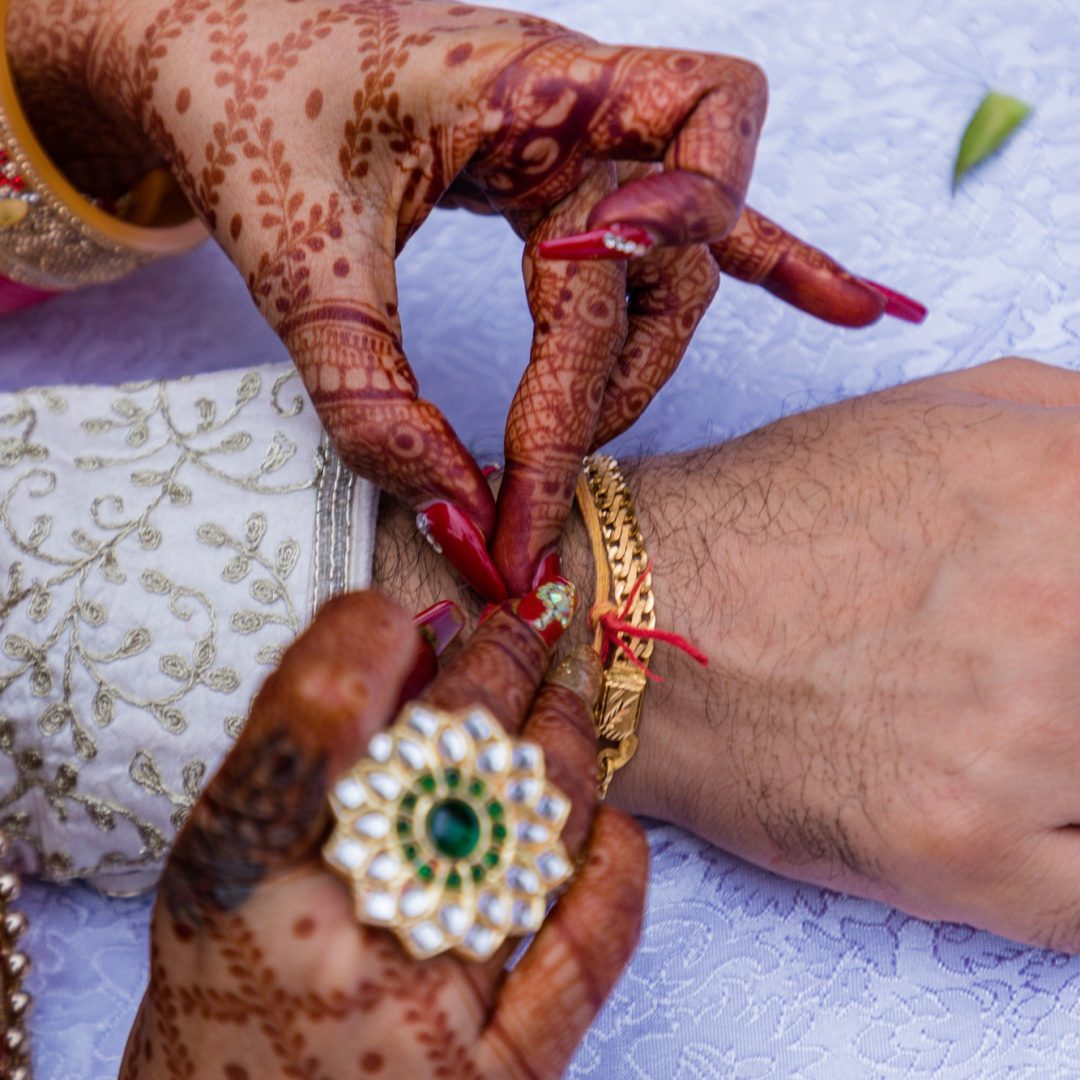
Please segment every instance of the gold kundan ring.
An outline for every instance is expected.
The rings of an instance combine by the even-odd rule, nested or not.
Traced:
[[[391,728],[374,736],[364,757],[336,782],[329,798],[336,825],[323,850],[324,862],[348,882],[359,922],[393,930],[410,956],[420,960],[448,951],[473,961],[489,958],[508,937],[536,932],[544,920],[549,895],[571,877],[572,869],[560,837],[571,807],[568,798],[547,780],[541,747],[509,737],[491,713],[479,707],[452,714],[416,702],[406,706]]]

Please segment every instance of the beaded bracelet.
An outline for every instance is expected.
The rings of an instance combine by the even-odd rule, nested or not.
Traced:
[[[186,219],[157,227],[133,223],[144,215],[133,212],[129,221],[119,214],[111,214],[72,186],[52,161],[34,135],[19,102],[6,50],[6,28],[9,0],[0,0],[0,313],[22,307],[54,293],[114,280],[157,258],[189,250],[206,237],[205,228],[188,207]],[[162,196],[162,184],[175,184],[161,169],[147,178],[145,200],[160,206],[173,202]]]
[[[22,988],[22,981],[29,968],[29,961],[25,954],[16,950],[16,942],[26,931],[27,923],[24,915],[12,909],[11,904],[18,898],[20,885],[19,876],[13,869],[0,873],[0,1080],[29,1080],[30,1074],[29,1042],[25,1022],[31,999]],[[0,859],[7,855],[9,844],[6,836],[0,831]]]

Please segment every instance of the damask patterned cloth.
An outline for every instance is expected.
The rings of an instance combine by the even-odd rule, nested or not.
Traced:
[[[919,329],[889,320],[857,334],[824,327],[751,289],[726,282],[678,375],[617,449],[672,449],[721,439],[794,409],[1015,352],[1080,369],[1080,66],[1080,17],[1070,0],[1021,5],[1008,0],[747,0],[734,7],[696,0],[663,6],[641,0],[541,0],[528,6],[607,40],[705,47],[752,57],[769,73],[773,96],[751,192],[753,205],[836,254],[853,268],[925,300],[932,314]],[[1080,960],[1021,946],[963,927],[922,922],[876,904],[784,881],[662,824],[650,827],[653,867],[643,945],[572,1065],[574,1078],[854,1077],[1065,1078],[1080,1072]],[[170,266],[153,266],[136,279],[0,322],[0,376],[10,388],[43,382],[118,381],[284,360],[280,348],[251,310],[241,283],[214,250],[206,249]],[[529,323],[517,275],[520,245],[499,222],[436,214],[399,261],[406,340],[426,392],[438,400],[481,459],[498,455],[500,424],[529,345]],[[147,900],[107,900],[83,888],[29,887],[25,902],[32,921],[35,1060],[39,1076],[64,1079],[112,1076],[144,981]],[[1036,112],[1005,151],[950,196],[950,164],[963,125],[990,86],[1033,101]]]

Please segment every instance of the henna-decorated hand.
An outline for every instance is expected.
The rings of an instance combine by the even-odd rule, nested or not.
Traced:
[[[640,925],[647,871],[647,851],[642,832],[628,816],[595,806],[595,747],[590,710],[601,676],[594,655],[581,651],[536,693],[551,654],[523,607],[513,602],[494,614],[423,696],[447,711],[479,704],[544,748],[548,775],[573,803],[563,838],[572,857],[585,853],[582,867],[519,963],[506,974],[509,945],[484,965],[444,956],[418,963],[409,959],[388,932],[358,925],[347,888],[319,859],[327,827],[326,792],[336,777],[362,755],[372,736],[387,724],[423,645],[405,610],[376,592],[349,595],[328,604],[261,689],[241,738],[196,806],[169,859],[152,921],[150,982],[127,1049],[121,1077],[327,1078],[350,1077],[556,1077],[563,1069],[634,949]]]
[[[256,302],[290,349],[325,425],[347,463],[426,514],[423,526],[483,593],[495,599],[524,592],[560,534],[583,453],[630,425],[674,369],[715,291],[720,270],[764,286],[823,318],[855,326],[872,322],[887,304],[883,295],[750,210],[743,203],[766,106],[766,81],[756,66],[742,60],[696,52],[604,46],[542,19],[459,4],[403,0],[255,5],[248,0],[116,0],[88,6],[68,0],[13,0],[10,42],[27,109],[67,172],[92,185],[103,157],[131,156],[127,171],[114,160],[104,175],[112,180],[143,167],[149,147],[165,156],[200,214],[242,272]],[[506,431],[507,472],[497,509],[476,465],[437,408],[422,399],[402,348],[393,259],[439,201],[504,213],[526,240],[524,271],[535,328],[531,359],[511,408]],[[631,263],[538,258],[538,245],[582,230],[620,227],[652,245]],[[112,118],[112,137],[104,144],[100,113]]]

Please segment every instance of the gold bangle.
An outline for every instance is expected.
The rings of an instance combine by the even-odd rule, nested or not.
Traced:
[[[181,223],[150,227],[130,223],[95,206],[67,181],[37,140],[20,105],[6,51],[6,26],[10,0],[0,0],[0,150],[7,159],[0,164],[0,183],[9,193],[0,202],[0,275],[27,287],[57,292],[112,281],[157,258],[190,250],[207,236],[204,226],[193,214]]]
[[[29,967],[29,962],[25,954],[16,950],[16,942],[26,929],[26,917],[11,908],[12,902],[18,898],[20,883],[18,873],[13,870],[0,871],[0,1041],[0,1076],[5,1080],[30,1080],[29,1039],[25,1025],[31,997],[22,989],[23,979]],[[0,831],[0,858],[8,854],[8,841],[6,836]]]
[[[648,558],[629,490],[613,456],[596,455],[585,458],[575,494],[588,533],[596,565],[597,585],[593,621],[596,626],[595,648],[600,651],[605,640],[598,617],[603,610],[617,610],[621,621],[639,629],[655,630],[655,603]],[[645,672],[654,647],[654,640],[620,633],[617,637],[634,656],[636,665],[622,649],[614,649],[606,665],[603,690],[594,715],[602,744],[598,757],[598,785],[600,797],[604,798],[614,773],[628,763],[637,749],[639,724],[647,677]]]

